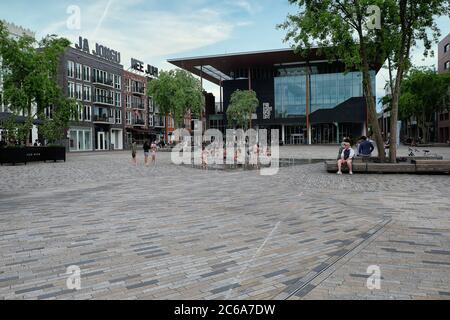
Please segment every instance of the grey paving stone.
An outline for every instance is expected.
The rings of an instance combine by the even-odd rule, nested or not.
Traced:
[[[212,295],[213,294],[216,294],[224,292],[241,287],[241,285],[239,284],[231,284],[233,285],[228,285],[223,287],[211,290]]]
[[[134,289],[141,288],[145,287],[152,286],[159,283],[159,281],[157,280],[150,280],[152,281],[148,281],[139,283],[125,287],[129,290],[133,290]]]

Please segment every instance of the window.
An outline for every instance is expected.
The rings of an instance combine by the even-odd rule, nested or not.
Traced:
[[[363,97],[362,76],[361,72],[351,72],[347,73],[312,74],[310,78],[310,88],[311,92],[310,101],[310,114],[321,109],[331,109],[353,97]],[[293,75],[289,76],[281,76],[275,78],[275,112],[277,118],[286,118],[302,116],[306,116],[306,77],[303,75]],[[374,91],[375,86],[375,72],[371,70],[372,85]]]
[[[450,70],[450,61],[446,61],[448,62],[445,62],[444,67],[445,70]]]
[[[450,42],[448,45],[447,43],[444,47],[444,53],[445,53],[449,52],[450,46]]]
[[[148,99],[149,112],[152,113],[154,112],[153,101],[153,100],[150,96]]]
[[[116,109],[115,112],[115,119],[116,117],[115,122],[117,124],[122,124],[122,113],[120,109]]]
[[[76,121],[80,122],[83,121],[83,106],[79,104],[77,104],[77,108],[75,112],[71,114],[70,120],[72,121]]]
[[[112,86],[113,84],[111,80],[106,71],[95,69],[93,69],[94,75],[94,82],[99,83],[101,83],[107,85]]]
[[[53,119],[53,108],[54,108],[53,106],[49,106],[44,109],[45,118],[48,119]]]
[[[131,125],[132,123],[132,113],[130,112],[126,112],[126,123],[127,125]]]
[[[111,119],[115,119],[115,112],[114,112],[115,110],[111,108],[109,110],[108,108],[109,118]]]
[[[75,98],[75,84],[72,82],[68,82],[68,97],[71,98]]]
[[[119,108],[122,106],[121,101],[121,93],[119,92],[115,92],[115,106]]]
[[[126,90],[127,92],[131,92],[131,79],[126,79]]]
[[[95,88],[95,95],[94,100],[95,102],[104,104],[113,105],[113,98],[114,98],[111,92],[108,91],[103,89]]]
[[[83,88],[81,84],[76,84],[76,99],[80,101],[83,100]]]
[[[131,107],[131,96],[127,95],[126,96],[126,108],[130,109]]]
[[[121,90],[121,76],[115,75],[114,76],[114,88],[118,90]]]
[[[149,117],[149,127],[153,127],[154,123],[153,115],[150,114]]]
[[[92,114],[92,110],[91,106],[84,106],[83,119],[85,121],[90,122],[91,120]]]
[[[92,135],[91,130],[70,130],[69,135],[69,145],[70,151],[74,152],[77,151],[92,151]]]
[[[91,100],[92,91],[91,86],[84,86],[83,89],[83,100],[86,101],[90,102]]]
[[[76,66],[75,73],[76,79],[81,80],[82,80],[82,65],[77,63]]]
[[[70,78],[74,78],[75,69],[75,65],[73,61],[68,61],[67,64],[67,76]]]
[[[88,82],[92,81],[91,80],[91,68],[88,66],[83,66],[83,81]]]
[[[78,121],[80,121],[80,122],[84,120],[84,106],[83,106],[80,104],[79,103],[77,107],[78,113]]]

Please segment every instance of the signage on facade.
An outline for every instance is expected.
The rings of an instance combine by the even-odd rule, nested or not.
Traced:
[[[264,103],[263,106],[263,120],[270,120],[272,115],[272,112],[273,108],[271,107],[269,103]]]
[[[116,51],[104,46],[97,43],[96,42],[95,50],[90,51],[89,40],[80,36],[79,38],[79,42],[75,44],[75,48],[84,52],[95,55],[96,56],[104,59],[114,63],[120,64],[121,60],[121,56],[120,52]]]
[[[149,76],[158,77],[159,73],[159,72],[158,68],[155,67],[147,64],[147,66],[145,70],[145,65],[142,61],[132,58],[131,61],[131,68],[136,71],[144,73]]]

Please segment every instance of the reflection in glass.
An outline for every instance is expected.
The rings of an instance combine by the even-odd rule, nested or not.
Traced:
[[[310,114],[321,109],[332,109],[353,97],[363,97],[362,72],[350,72],[346,74],[342,73],[324,74],[312,74],[310,77],[310,89],[311,93],[310,110]],[[306,82],[307,76],[300,74],[299,70],[294,70],[297,72],[288,72],[279,73],[286,76],[275,77],[275,109],[277,118],[288,118],[293,117],[306,116]],[[371,71],[372,87],[374,93],[375,91],[375,79],[376,75],[374,71]]]

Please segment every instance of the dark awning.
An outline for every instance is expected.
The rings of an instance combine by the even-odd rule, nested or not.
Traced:
[[[26,122],[27,118],[23,116],[18,116],[8,112],[1,112],[0,115],[0,121],[6,121],[12,117],[15,117],[16,123],[20,124],[24,124]],[[41,125],[45,123],[45,121],[37,119],[36,119],[34,120],[33,121],[33,125]]]
[[[144,134],[153,135],[159,134],[156,131],[147,129],[131,128],[127,128],[127,130],[132,132]]]

